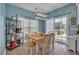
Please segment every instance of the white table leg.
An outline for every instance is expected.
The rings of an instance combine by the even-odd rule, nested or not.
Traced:
[[[32,47],[30,50],[30,54],[32,55]]]
[[[43,46],[43,56],[45,54],[45,50]]]

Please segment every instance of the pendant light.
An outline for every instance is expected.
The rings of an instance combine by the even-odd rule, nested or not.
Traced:
[[[44,9],[44,4],[40,4],[39,8],[35,8],[35,19],[39,19],[39,20],[41,19],[41,20],[47,20],[48,18],[47,15],[43,13],[43,11],[41,11],[41,8]],[[41,6],[43,6],[41,7]],[[42,7],[43,7],[43,8]]]

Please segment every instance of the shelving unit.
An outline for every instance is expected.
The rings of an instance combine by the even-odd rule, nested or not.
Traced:
[[[11,18],[5,18],[7,19],[6,28],[6,47],[11,50],[21,45],[21,42],[23,38],[22,27],[21,26],[21,22],[22,21],[18,20],[18,15],[16,15],[16,19],[12,18],[14,17],[12,15]],[[13,45],[12,46],[12,44],[13,44]]]

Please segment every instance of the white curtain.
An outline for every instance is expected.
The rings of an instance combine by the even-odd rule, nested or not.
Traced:
[[[54,19],[50,19],[46,21],[46,33],[51,32],[49,31],[54,32]]]

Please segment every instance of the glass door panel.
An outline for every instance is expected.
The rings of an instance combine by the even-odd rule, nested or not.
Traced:
[[[67,17],[65,16],[63,17],[55,18],[55,27],[54,25],[55,33],[55,41],[63,43],[66,43],[67,29]]]

